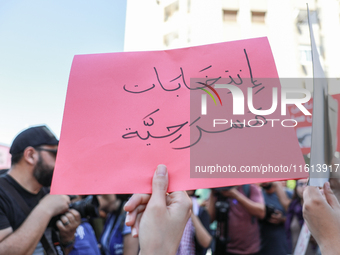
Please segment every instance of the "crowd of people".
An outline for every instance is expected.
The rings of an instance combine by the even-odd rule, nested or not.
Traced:
[[[160,164],[154,173],[152,185],[152,194],[139,194],[129,195],[105,194],[84,198],[79,196],[53,195],[49,194],[58,147],[58,141],[46,126],[39,126],[24,130],[14,140],[9,151],[12,156],[11,169],[0,172],[0,254],[8,255],[33,254],[65,254],[78,255],[82,254],[107,255],[125,254],[123,255],[150,254],[203,255],[209,252],[216,254],[281,255],[293,254],[303,225],[307,224],[311,235],[305,254],[340,254],[340,248],[337,240],[340,236],[340,205],[328,182],[324,185],[323,190],[307,186],[307,179],[296,180],[295,189],[291,190],[281,181],[212,189],[207,199],[199,198],[194,190],[167,193],[168,183],[168,174],[166,166]],[[94,216],[104,219],[100,231],[89,218]],[[76,200],[82,201],[83,207],[74,206]],[[87,210],[92,212],[83,213]]]

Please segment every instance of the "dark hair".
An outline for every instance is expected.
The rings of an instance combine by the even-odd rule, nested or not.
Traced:
[[[19,163],[19,162],[23,156],[23,152],[22,152],[20,153],[19,153],[12,155],[11,160],[11,165],[15,165],[15,164]]]

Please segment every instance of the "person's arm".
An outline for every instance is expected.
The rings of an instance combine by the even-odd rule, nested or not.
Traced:
[[[284,208],[286,212],[287,211],[289,206],[291,202],[291,200],[287,195],[281,182],[273,182],[274,188],[275,186],[275,191],[278,197],[279,201]]]
[[[216,210],[215,205],[217,201],[217,197],[214,195],[215,193],[212,189],[207,203],[207,211],[210,217],[210,222],[213,222],[215,220],[216,216]]]
[[[138,238],[133,238],[131,234],[125,234],[123,240],[124,248],[123,254],[126,255],[137,255],[138,253],[139,246],[139,242]]]
[[[323,255],[334,255],[339,254],[340,248],[339,237],[340,239],[340,206],[339,202],[330,187],[329,183],[327,181],[324,185],[324,194],[326,199],[323,197],[319,189],[316,187],[307,186],[303,194],[304,203],[303,208],[303,216],[308,227],[312,235],[315,239],[319,246]]]
[[[201,221],[197,216],[192,213],[191,216],[192,221],[195,228],[195,235],[198,242],[203,248],[208,248],[211,243],[212,239],[212,237],[205,227],[203,225]]]
[[[252,215],[260,219],[263,219],[265,216],[265,207],[264,203],[256,202],[250,199],[237,190],[237,188],[233,188],[227,191],[222,191],[221,193],[225,196],[230,197],[235,199]],[[250,191],[253,192],[253,191],[254,190]],[[263,194],[258,194],[261,195]]]
[[[33,253],[45,230],[51,218],[56,215],[63,213],[68,210],[69,197],[65,196],[60,196],[46,195],[41,201],[32,211],[27,218],[19,228],[15,231],[10,227],[0,231],[0,254],[12,255],[31,254]]]
[[[140,255],[154,255],[158,254],[167,255],[175,255],[177,251],[186,224],[191,214],[192,203],[186,192],[182,191],[177,191],[167,195],[168,181],[168,174],[165,165],[159,165],[153,177],[152,184],[152,195],[142,194],[134,194],[126,204],[124,208],[128,213],[126,220],[126,225],[131,226],[133,236],[139,236],[140,246]]]

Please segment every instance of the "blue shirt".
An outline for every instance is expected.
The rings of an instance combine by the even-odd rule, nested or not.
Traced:
[[[284,223],[278,224],[273,224],[262,220],[261,225],[261,255],[273,255],[271,254],[279,255],[284,255],[288,254],[288,247],[286,239],[286,235],[284,225]],[[263,193],[265,204],[274,208],[280,211],[284,217],[286,214],[284,208],[281,204],[277,195],[276,192],[269,194],[263,189]],[[286,194],[290,199],[292,196],[292,192],[286,189]]]
[[[131,228],[126,226],[125,223],[125,214],[123,214],[119,215],[116,223],[113,229],[112,228],[116,215],[112,214],[109,214],[104,227],[103,233],[100,240],[102,247],[102,248],[105,253],[105,255],[116,255],[123,254],[123,247],[124,241],[123,239],[124,235],[132,233],[131,232]]]
[[[95,234],[91,225],[87,222],[82,222],[78,227],[76,231],[75,238],[75,242],[72,251],[68,254],[71,255],[89,255],[87,254],[96,255],[100,255],[100,250],[99,250]]]

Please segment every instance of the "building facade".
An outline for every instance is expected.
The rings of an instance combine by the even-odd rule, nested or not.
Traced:
[[[125,40],[124,51],[157,50],[171,49],[185,47],[266,36],[269,40],[280,78],[312,78],[312,63],[306,1],[308,3],[314,34],[320,57],[326,76],[331,79],[329,90],[330,94],[340,93],[340,69],[337,62],[340,58],[340,51],[337,47],[340,43],[340,0],[208,0],[128,0],[127,5]],[[301,85],[312,91],[311,82],[306,82]]]

